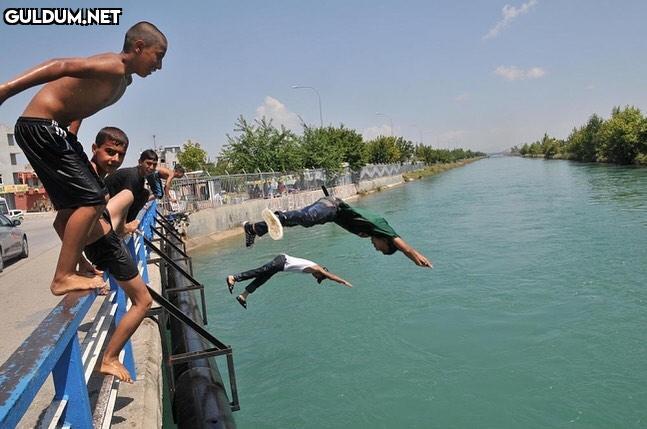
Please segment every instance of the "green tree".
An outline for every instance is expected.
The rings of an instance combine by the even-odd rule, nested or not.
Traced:
[[[361,134],[352,129],[347,128],[346,129],[342,123],[339,128],[331,127],[327,127],[324,132],[328,132],[333,134],[333,138],[336,143],[336,150],[340,151],[342,155],[342,161],[348,163],[351,170],[357,171],[363,167],[367,161],[367,150]]]
[[[203,169],[207,161],[207,152],[203,149],[201,147],[199,143],[188,140],[183,146],[177,157],[181,165],[188,171],[200,170]]]
[[[331,126],[320,128],[315,128],[304,126],[304,132],[302,138],[302,145],[304,156],[304,163],[307,168],[323,168],[333,173],[340,172],[343,162],[347,162],[352,170],[358,170],[366,164],[366,148],[361,135],[354,130],[346,128],[343,124],[338,127]]]
[[[599,130],[604,122],[603,119],[595,114],[593,114],[589,119],[587,123],[584,127],[576,128],[573,130],[567,139],[567,145],[566,149],[571,155],[573,159],[586,162],[596,162],[596,151],[600,143]]]
[[[632,106],[627,106],[622,110],[618,107],[613,109],[611,118],[602,124],[599,131],[600,143],[597,149],[597,155],[598,159],[608,162],[622,164],[630,164],[634,162],[639,154],[645,152],[646,141],[642,139],[645,134],[645,121],[639,109]]]
[[[295,134],[282,126],[280,130],[272,125],[272,121],[262,118],[251,123],[240,115],[235,126],[235,131],[241,134],[234,136],[227,135],[227,144],[221,153],[221,157],[226,160],[231,169],[230,173],[234,172],[277,171],[295,170],[303,168],[303,158],[299,140]]]
[[[396,143],[397,139],[392,136],[380,136],[375,139],[368,142],[367,141],[368,162],[374,164],[382,164],[398,162],[400,158],[400,152]]]
[[[413,157],[414,153],[414,145],[412,142],[401,137],[397,137],[395,144],[398,149],[399,153],[399,157],[398,162],[403,163],[409,161]]]

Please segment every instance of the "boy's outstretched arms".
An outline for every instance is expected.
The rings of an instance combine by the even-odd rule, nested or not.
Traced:
[[[432,263],[425,256],[420,253],[407,243],[400,237],[393,238],[393,244],[418,266],[424,267],[433,268]]]
[[[36,66],[24,72],[15,78],[0,85],[0,105],[9,98],[29,88],[56,80],[64,77],[87,78],[95,78],[108,76],[121,75],[125,75],[125,66],[121,60],[120,54],[100,54],[91,57],[83,58],[74,58],[52,59]]]
[[[320,265],[316,265],[308,268],[308,269],[317,274],[323,277],[338,283],[350,288],[352,288],[352,284],[338,276],[324,269]]]

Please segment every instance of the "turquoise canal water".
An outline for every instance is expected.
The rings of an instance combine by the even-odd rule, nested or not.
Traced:
[[[193,253],[197,277],[206,284],[211,331],[234,348],[241,408],[234,416],[241,428],[647,428],[647,291],[644,284],[647,273],[647,169],[630,168],[514,158],[490,158],[420,181],[362,198],[353,204],[382,213],[406,240],[434,261],[434,270],[419,269],[401,254],[386,256],[376,253],[368,240],[355,237],[335,225],[286,229],[285,240],[260,239],[252,249],[244,249],[243,236]],[[320,286],[307,275],[280,273],[250,297],[248,309],[243,310],[225,288],[225,275],[260,265],[281,252],[318,261],[354,283],[353,290],[331,283]]]

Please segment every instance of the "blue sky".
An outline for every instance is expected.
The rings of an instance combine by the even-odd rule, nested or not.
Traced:
[[[127,131],[133,145],[126,162],[132,163],[139,151],[153,146],[153,133],[158,145],[180,144],[188,139],[198,141],[215,158],[239,115],[251,119],[263,114],[298,131],[298,114],[310,125],[320,122],[316,94],[312,91],[291,89],[292,85],[314,86],[321,93],[324,124],[344,125],[357,130],[367,138],[389,133],[392,121],[395,134],[438,147],[461,147],[492,152],[537,139],[545,132],[563,138],[595,112],[607,118],[613,106],[630,104],[647,110],[647,2],[641,1],[528,0],[512,1],[291,1],[185,2],[83,2],[56,1],[18,2],[22,7],[123,7],[120,26],[9,26],[0,22],[0,42],[3,52],[0,81],[6,81],[35,64],[54,57],[86,56],[101,52],[120,50],[127,27],[142,19],[153,22],[167,35],[170,45],[162,70],[144,79],[136,77],[122,100],[85,121],[79,136],[88,150],[96,132],[104,125],[115,125]],[[12,125],[35,92],[34,88],[0,105],[0,123]]]

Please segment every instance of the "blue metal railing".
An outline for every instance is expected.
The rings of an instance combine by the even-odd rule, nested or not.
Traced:
[[[54,402],[60,403],[63,409],[60,419],[64,425],[76,428],[92,428],[92,413],[86,381],[80,345],[77,332],[80,325],[97,296],[94,292],[83,292],[68,293],[34,331],[0,368],[0,427],[14,428],[22,418],[48,376],[52,373],[55,389]],[[144,282],[148,283],[147,260],[147,251],[141,236],[135,234],[126,243],[137,264]],[[157,204],[154,200],[139,213],[140,227],[146,237],[151,239]],[[125,313],[127,298],[112,276],[108,277],[118,307],[113,322],[118,324]],[[124,364],[134,379],[136,375],[131,343],[129,340],[124,348]]]

